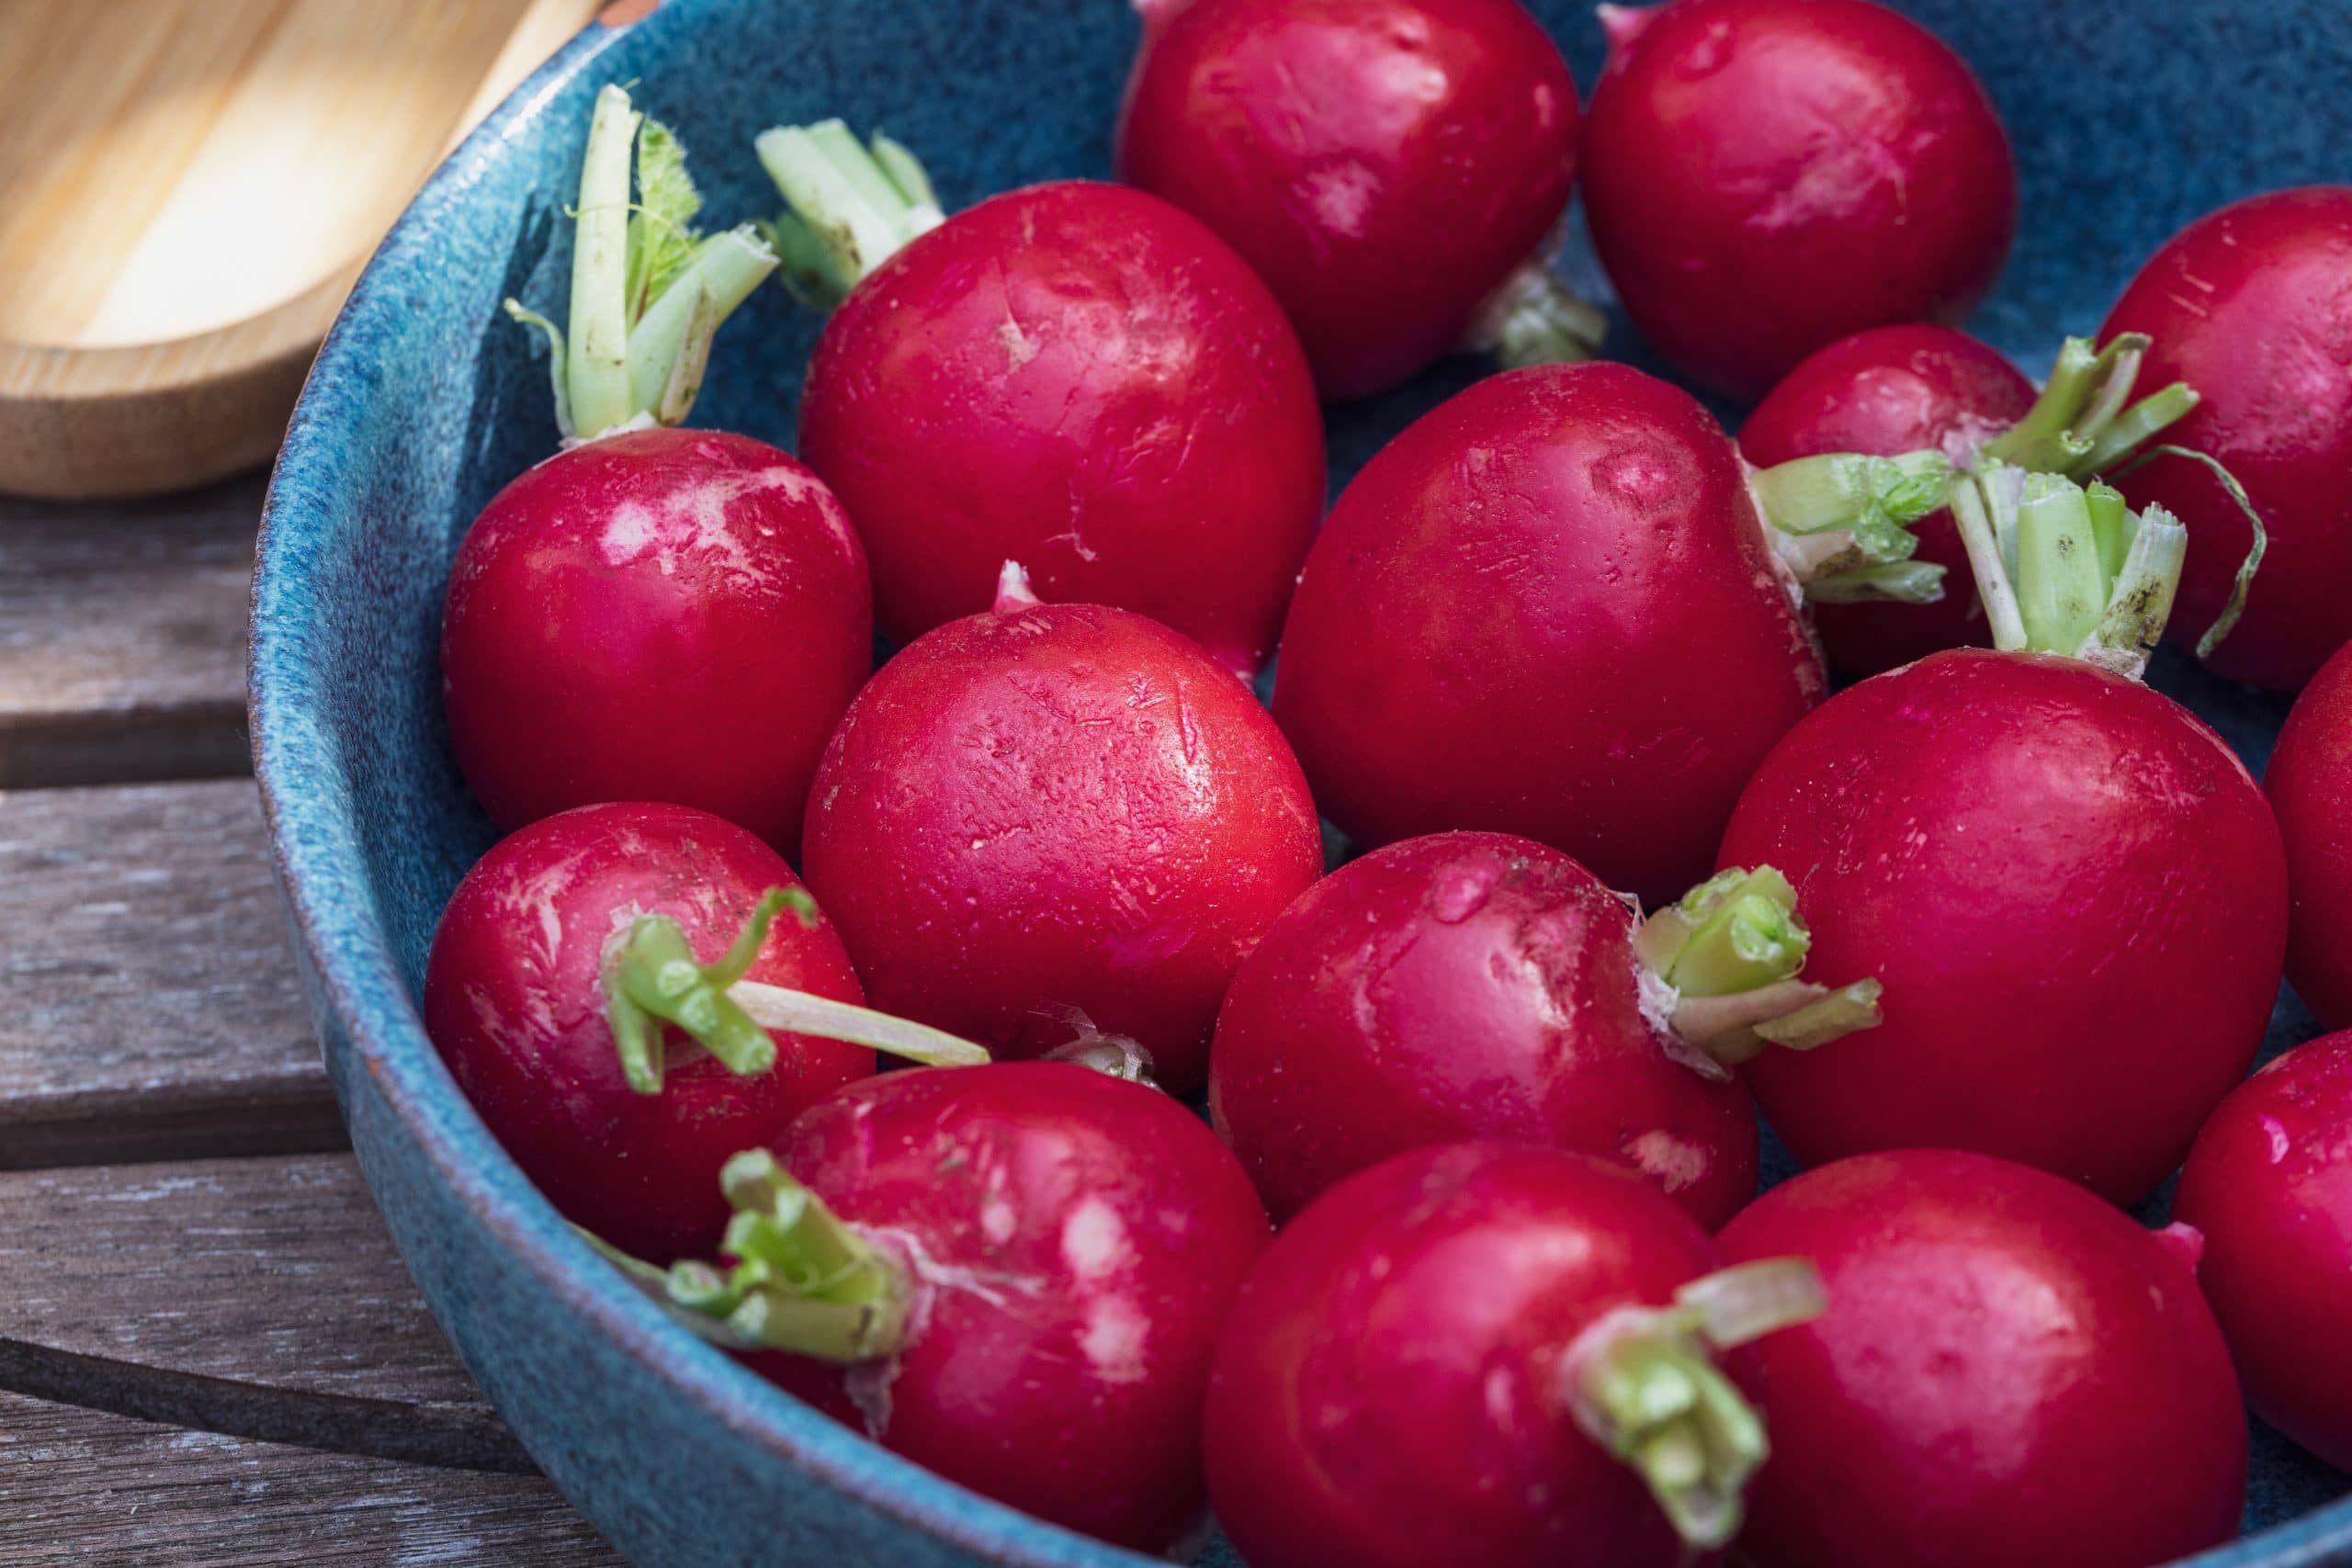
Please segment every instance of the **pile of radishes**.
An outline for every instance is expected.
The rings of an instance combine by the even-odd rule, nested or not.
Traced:
[[[677,141],[607,86],[586,139],[567,322],[511,307],[548,336],[563,447],[495,497],[457,551],[442,643],[452,748],[503,840],[460,883],[435,939],[423,1010],[454,1078],[548,1199],[677,1317],[789,1390],[956,1483],[1114,1543],[1176,1552],[1216,1519],[1253,1566],[1680,1564],[1731,1547],[1756,1565],[2142,1566],[2227,1540],[2245,1495],[2245,1402],[2329,1463],[2352,1465],[2352,1032],[2296,1048],[2249,1079],[2284,969],[2324,1022],[2352,1025],[2351,188],[2259,195],[2196,222],[2151,258],[2097,336],[2065,343],[2043,389],[1955,326],[1998,275],[2018,217],[2016,171],[1991,100],[1949,48],[1867,0],[1692,0],[1600,11],[1611,56],[1585,112],[1556,48],[1514,0],[1139,0],[1144,33],[1116,138],[1121,185],[1056,181],[948,212],[908,149],[831,121],[756,137],[785,210],[706,239]],[[681,429],[724,318],[772,271],[828,320],[802,386],[799,458],[743,435]],[[2307,691],[2261,789],[2212,730],[2139,677],[2175,620],[2222,675]],[[1401,432],[1326,510],[1321,399],[1390,387],[1458,346],[1510,363]],[[1696,385],[1758,401],[1736,443],[1689,392],[1594,355],[1603,321],[1547,265],[1578,175],[1600,255],[1633,326]],[[1804,1171],[1758,1197],[1758,1106]],[[2187,1160],[2173,1224],[2154,1233],[2122,1213]],[[1280,649],[1270,712],[1250,686]]]

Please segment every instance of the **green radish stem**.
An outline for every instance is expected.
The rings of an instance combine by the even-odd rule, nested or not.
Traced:
[[[2186,383],[2175,383],[2133,402],[2131,396],[2151,339],[2143,334],[2123,333],[2098,350],[2085,338],[2065,339],[2049,380],[2027,414],[2006,433],[1984,446],[1983,455],[2001,463],[2078,479],[2101,470],[2195,408],[2199,397]]]
[[[2251,544],[2235,575],[2231,593],[2221,614],[2201,637],[2196,649],[2199,659],[2208,658],[2237,623],[2243,612],[2252,581],[2267,552],[2267,531],[2261,516],[2239,481],[2218,459],[2203,452],[2171,445],[2160,445],[2145,449],[2113,475],[2119,479],[2162,457],[2175,457],[2196,462],[2208,468],[2251,526]]]
[[[552,321],[511,299],[504,303],[510,317],[547,335],[559,429],[568,441],[590,440],[616,431],[680,423],[692,409],[718,327],[777,265],[774,253],[750,224],[704,239],[690,227],[701,203],[674,134],[633,109],[626,90],[609,84],[600,91],[593,114],[579,185],[567,336]]]
[[[1730,1542],[1743,1521],[1745,1485],[1770,1454],[1763,1421],[1714,1363],[1713,1353],[1818,1316],[1826,1306],[1816,1269],[1804,1258],[1774,1258],[1724,1269],[1681,1287],[1669,1308],[1620,1307],[1584,1330],[1563,1357],[1563,1393],[1573,1416],[1589,1438],[1640,1474],[1681,1539],[1694,1551],[1713,1551]]]
[[[1457,346],[1464,352],[1493,354],[1506,368],[1590,360],[1599,354],[1607,334],[1607,315],[1578,295],[1551,269],[1551,247],[1519,265],[1478,307]]]
[[[788,210],[773,221],[773,242],[784,263],[784,280],[803,302],[826,310],[838,304],[859,281],[910,241],[944,222],[944,211],[921,164],[908,149],[878,133],[863,145],[839,118],[809,126],[772,128],[755,138],[755,152],[786,199]]]
[[[1945,505],[1952,466],[1940,453],[1921,451],[1889,458],[1845,453],[1815,456],[1749,471],[1750,489],[1778,555],[1810,599],[1820,602],[1879,600],[1932,604],[1942,597],[1942,566],[1913,560],[1918,544],[1909,526]]]
[[[730,1348],[783,1350],[843,1364],[892,1355],[904,1346],[913,1284],[904,1266],[877,1248],[781,1167],[770,1152],[755,1148],[733,1156],[722,1169],[721,1185],[733,1213],[720,1247],[730,1266],[684,1260],[665,1269],[622,1252],[584,1231],[580,1232],[636,1286],[698,1336]]]
[[[682,1030],[734,1074],[748,1076],[773,1070],[777,1054],[770,1030],[858,1043],[927,1066],[975,1066],[989,1060],[985,1049],[951,1034],[869,1009],[743,978],[763,946],[775,918],[787,908],[807,926],[816,923],[815,905],[802,889],[768,888],[726,953],[708,965],[696,961],[680,924],[669,915],[640,915],[606,953],[604,973],[608,1021],[628,1084],[639,1094],[659,1093],[665,1068],[665,1026]]]
[[[1797,979],[1810,946],[1810,933],[1797,912],[1797,893],[1782,874],[1770,865],[1724,871],[1639,924],[1631,942],[1642,979],[1645,1003],[1676,1035],[1725,1067],[1748,1059],[1773,1043],[1805,1050],[1880,1022],[1880,983],[1871,978],[1835,989]]]
[[[2134,515],[2113,489],[2096,480],[2086,489],[2058,474],[2019,470],[1987,457],[1975,474],[1953,488],[1952,507],[1996,649],[2064,654],[2136,680],[2142,675],[2169,617],[2186,553],[2186,530],[2160,506]]]

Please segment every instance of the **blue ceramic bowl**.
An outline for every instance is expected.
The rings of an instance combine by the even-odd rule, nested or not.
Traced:
[[[1110,128],[1137,25],[1117,0],[675,0],[628,28],[591,29],[535,75],[449,158],[384,243],[326,342],[288,437],[267,506],[254,603],[253,712],[257,763],[326,1058],[362,1165],[413,1272],[467,1364],[550,1476],[634,1562],[651,1565],[766,1562],[1107,1565],[1145,1562],[999,1507],[887,1454],[736,1368],[632,1293],[572,1235],[487,1135],[425,1039],[416,1004],[430,934],[446,896],[492,836],[449,760],[435,656],[443,586],[456,543],[482,503],[556,442],[539,345],[497,312],[508,294],[549,307],[563,299],[571,236],[564,217],[594,90],[616,80],[684,135],[715,216],[731,221],[775,205],[749,145],[758,129],[835,114],[887,129],[924,155],[951,207],[1029,180],[1106,173]],[[2038,372],[2064,331],[2089,331],[2141,257],[2184,221],[2229,198],[2276,186],[2352,175],[2352,15],[2340,1],[1917,0],[1911,8],[1974,62],[2007,117],[2025,175],[2024,231],[1998,293],[1973,326]],[[2242,1568],[2352,1562],[2352,1483],[2259,1431],[2249,1540],[2197,1561]],[[726,330],[696,417],[786,445],[814,322],[767,288]],[[1477,373],[1462,362],[1333,419],[1336,482],[1408,419]],[[2284,705],[2219,687],[2176,662],[2158,672],[2259,765]],[[1551,0],[1543,12],[1588,86],[1599,66],[1599,33],[1584,4]],[[1589,294],[1607,290],[1581,248],[1564,265]],[[2311,1032],[2290,1000],[2275,1044]]]

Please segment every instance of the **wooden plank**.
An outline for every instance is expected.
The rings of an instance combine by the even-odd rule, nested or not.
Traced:
[[[244,723],[244,640],[254,536],[266,478],[257,474],[195,494],[153,502],[61,505],[0,496],[0,789],[244,773],[250,770]]]
[[[11,1004],[0,1012],[0,1168],[201,1156],[331,1149],[345,1140],[294,973],[286,925],[272,877],[257,795],[250,781],[232,780],[112,788],[0,793],[0,888],[6,888],[6,938],[0,942],[0,979]]]
[[[143,1568],[304,1568],[315,1564],[498,1564],[504,1568],[616,1568],[621,1562],[544,1478],[433,1468],[340,1455],[164,1427],[0,1393],[0,1561],[17,1568],[136,1562]]]
[[[528,1472],[531,1462],[455,1359],[394,1250],[351,1156],[331,1155],[79,1168],[0,1174],[0,1389],[198,1428],[328,1450],[455,1466]]]

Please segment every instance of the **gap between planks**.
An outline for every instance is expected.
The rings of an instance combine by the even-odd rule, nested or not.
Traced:
[[[328,1450],[459,1468],[528,1473],[532,1462],[460,1366],[398,1258],[350,1155],[322,1155],[3,1172],[0,1176],[0,1390],[180,1426]]]

